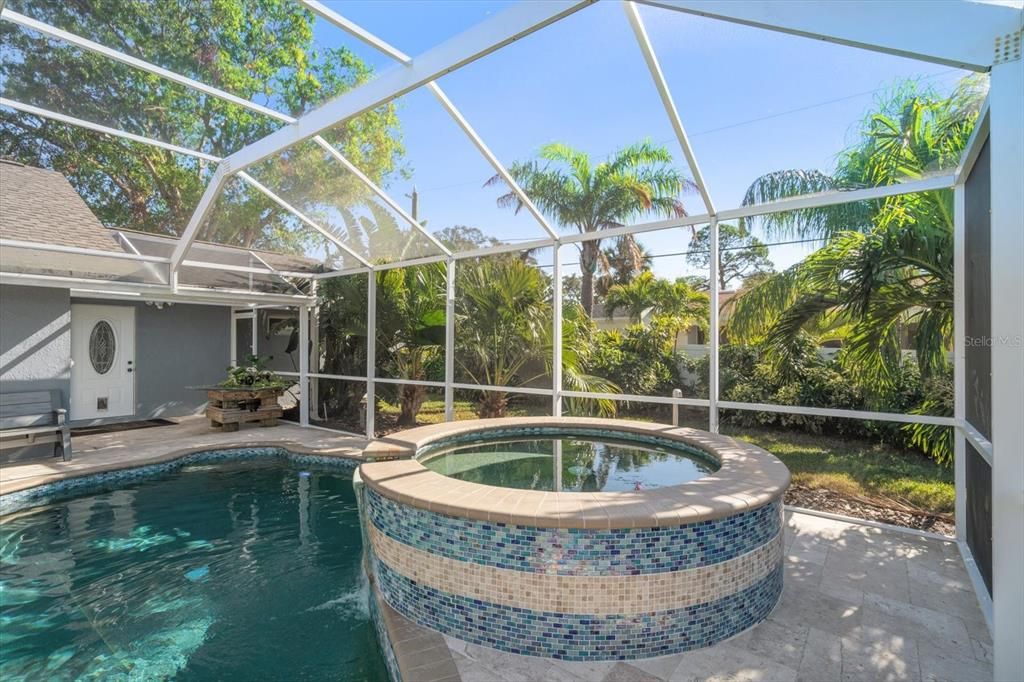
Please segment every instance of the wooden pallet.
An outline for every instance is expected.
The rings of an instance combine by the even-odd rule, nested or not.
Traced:
[[[270,427],[277,425],[277,420],[283,416],[283,410],[277,401],[282,391],[278,389],[263,389],[253,390],[220,388],[208,390],[209,405],[205,411],[212,427],[228,431],[237,431],[240,424],[258,422],[261,426]]]

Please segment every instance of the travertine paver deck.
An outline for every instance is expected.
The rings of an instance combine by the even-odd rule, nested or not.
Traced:
[[[168,460],[187,452],[227,447],[280,446],[299,452],[360,458],[367,443],[366,439],[341,435],[324,430],[305,428],[285,422],[269,429],[247,424],[234,433],[212,429],[205,417],[184,418],[173,425],[72,437],[73,459],[69,462],[47,457],[0,465],[0,493],[5,494],[62,478],[76,476]]]
[[[736,638],[702,650],[640,661],[613,663],[564,662],[514,655],[445,638],[463,682],[543,681],[640,682],[659,680],[748,680],[769,682],[804,681],[946,680],[958,682],[992,680],[991,639],[956,546],[952,543],[787,511],[787,559],[785,588],[781,602],[768,620]]]

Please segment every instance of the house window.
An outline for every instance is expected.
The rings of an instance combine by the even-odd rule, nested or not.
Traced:
[[[97,374],[106,374],[111,368],[115,357],[116,345],[114,332],[109,323],[101,320],[94,326],[89,339],[89,357],[92,365]]]

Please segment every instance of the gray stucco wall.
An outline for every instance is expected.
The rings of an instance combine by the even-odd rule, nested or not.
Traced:
[[[68,408],[70,392],[70,298],[68,289],[0,285],[0,390],[7,392],[58,389],[62,391],[64,407]]]
[[[136,414],[131,418],[136,420],[185,416],[200,413],[206,405],[206,393],[188,387],[209,385],[222,381],[230,361],[230,308],[217,306],[177,304],[160,308],[142,303],[127,303],[136,309],[135,377]],[[75,302],[116,305],[120,302],[76,299]],[[125,421],[125,418],[115,418],[107,421]]]
[[[0,392],[14,392],[57,389],[61,391],[63,407],[68,409],[70,396],[70,298],[68,290],[55,288],[0,285]],[[0,451],[0,460],[49,455],[54,451],[51,444]]]
[[[206,393],[188,388],[222,382],[230,359],[230,309],[226,307],[178,304],[160,309],[143,303],[71,298],[67,289],[2,285],[0,289],[0,390],[7,392],[58,389],[62,392],[64,407],[69,408],[71,365],[71,303],[130,306],[136,309],[135,416],[72,422],[72,426],[182,416],[200,413],[206,405]],[[4,450],[0,461],[48,454],[53,446]]]

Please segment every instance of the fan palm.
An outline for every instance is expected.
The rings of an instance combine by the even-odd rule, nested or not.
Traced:
[[[552,143],[542,146],[536,160],[515,163],[509,169],[512,176],[540,210],[553,217],[560,227],[586,234],[620,226],[630,219],[646,214],[659,214],[670,218],[686,215],[680,195],[694,185],[672,166],[672,156],[666,148],[644,141],[629,146],[617,152],[607,161],[595,163],[587,153],[562,143]],[[600,238],[580,243],[580,265],[582,277],[581,305],[588,315],[592,314],[594,298],[594,276],[598,266],[600,251]],[[520,211],[524,205],[517,194],[511,191],[498,198],[498,206]],[[633,237],[623,237],[628,250],[640,254]],[[487,186],[505,184],[499,175],[487,181]]]

